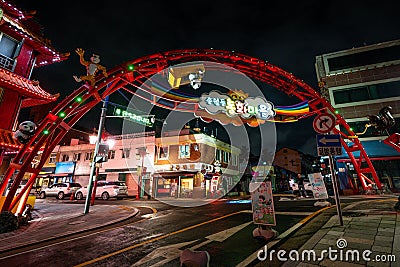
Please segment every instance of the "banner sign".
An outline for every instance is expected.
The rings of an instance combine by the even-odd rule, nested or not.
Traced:
[[[271,181],[264,182],[251,182],[249,187],[251,194],[252,206],[253,220],[254,224],[259,224],[264,225],[275,226],[276,224],[275,212],[274,207]]]
[[[312,173],[314,174],[309,174],[308,177],[312,186],[313,195],[315,199],[327,199],[329,198],[326,187],[324,181],[323,177],[322,177],[321,173]]]
[[[209,114],[213,114],[224,113],[230,117],[239,116],[245,119],[247,119],[253,116],[261,120],[267,120],[274,117],[275,115],[273,104],[262,97],[248,97],[248,95],[242,91],[232,91],[227,94],[223,94],[219,92],[214,90],[209,93],[205,93],[201,95],[199,103],[199,107],[206,110]]]

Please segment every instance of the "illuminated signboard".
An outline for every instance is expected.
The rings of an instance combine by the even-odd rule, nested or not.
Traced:
[[[70,161],[66,162],[58,162],[56,163],[55,174],[62,173],[73,174],[75,169],[75,164],[77,163],[73,161]]]
[[[153,126],[154,118],[155,117],[143,116],[137,115],[133,113],[129,112],[125,110],[122,110],[118,108],[117,107],[114,111],[114,115],[128,118],[133,121],[137,123],[145,125],[150,127]]]
[[[213,114],[224,113],[230,117],[239,116],[245,119],[248,119],[254,116],[258,119],[263,120],[267,120],[275,116],[275,112],[273,108],[273,104],[262,97],[250,97],[246,94],[241,91],[232,91],[227,94],[222,94],[217,91],[211,91],[210,93],[206,93],[201,96],[199,103],[199,107],[206,110],[208,113]]]

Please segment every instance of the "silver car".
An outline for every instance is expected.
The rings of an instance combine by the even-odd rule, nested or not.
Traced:
[[[65,196],[70,196],[74,194],[78,189],[82,187],[79,183],[74,183],[64,182],[62,183],[56,183],[52,185],[49,187],[42,189],[40,193],[39,194],[40,198],[44,199],[44,198],[52,196],[56,197],[58,199],[64,199]]]

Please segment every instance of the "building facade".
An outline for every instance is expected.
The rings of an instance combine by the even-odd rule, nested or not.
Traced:
[[[215,197],[226,194],[240,181],[239,168],[239,149],[208,135],[188,129],[184,129],[180,131],[170,132],[163,133],[163,136],[156,138],[156,154],[154,164],[155,173],[154,178],[155,197],[190,198],[194,198]]]
[[[138,184],[140,180],[142,187],[141,197],[152,192],[152,179],[154,170],[155,138],[154,132],[108,136],[104,143],[112,144],[108,141],[112,140],[113,145],[109,147],[105,162],[97,163],[96,179],[100,180],[115,181],[123,181],[128,185],[128,196],[137,196],[139,189]],[[79,183],[83,186],[87,186],[89,182],[92,161],[94,156],[95,144],[85,143],[81,143],[76,139],[71,139],[70,145],[56,146],[44,165],[41,172],[38,177],[36,183],[37,187],[46,186],[58,182],[74,182]]]
[[[362,143],[377,172],[378,176],[383,184],[395,191],[400,190],[400,155],[394,148],[384,143],[384,140],[393,134],[400,132],[400,39],[386,42],[324,54],[317,56],[315,66],[318,79],[321,85],[322,94],[343,117],[350,126]],[[340,184],[343,189],[350,189],[357,190],[360,184],[356,173],[345,151],[344,156],[336,158],[337,168],[339,172]],[[390,112],[394,118],[395,125],[386,129],[379,129],[371,125],[370,116],[383,116],[379,113],[385,107],[390,107]]]
[[[21,10],[16,6],[8,1],[0,1],[0,119],[0,176],[4,173],[13,155],[21,148],[22,144],[13,138],[13,133],[21,121],[18,121],[21,108],[22,109],[53,102],[58,99],[58,95],[52,95],[39,86],[39,82],[30,80],[31,74],[35,68],[59,62],[67,58],[52,47],[49,40],[44,37],[41,26],[33,19],[33,14]]]

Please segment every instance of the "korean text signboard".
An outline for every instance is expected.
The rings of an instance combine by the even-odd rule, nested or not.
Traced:
[[[254,182],[250,183],[250,190],[251,194],[252,206],[253,220],[254,224],[258,224],[271,226],[275,226],[276,224],[275,212],[274,208],[271,181],[267,181],[265,182]]]
[[[341,138],[339,134],[331,134],[325,135],[321,134],[316,136],[317,142],[318,157],[319,156],[337,156],[342,155],[342,151],[341,142],[340,143]]]
[[[325,184],[322,176],[321,173],[312,173],[314,174],[309,174],[308,177],[312,186],[313,195],[315,199],[325,199],[329,198]]]
[[[275,113],[272,103],[268,101],[263,97],[248,97],[248,95],[240,91],[238,92],[232,92],[228,95],[224,94],[214,90],[209,93],[202,94],[200,98],[199,105],[200,108],[205,109],[208,113],[213,114],[224,113],[230,117],[239,116],[243,118],[249,118],[253,116],[261,120],[267,120],[274,117]]]

